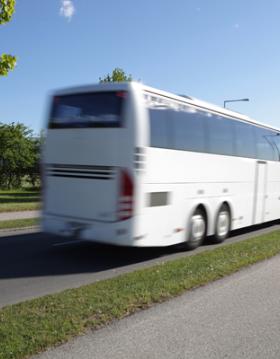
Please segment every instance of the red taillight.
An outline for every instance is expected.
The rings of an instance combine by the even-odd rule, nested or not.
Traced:
[[[116,92],[116,95],[117,97],[126,98],[126,92],[121,91],[117,91],[119,92]]]
[[[125,220],[131,218],[133,213],[133,196],[134,188],[132,179],[127,170],[121,169],[120,174],[120,191],[119,195],[118,212],[118,219],[121,220]]]

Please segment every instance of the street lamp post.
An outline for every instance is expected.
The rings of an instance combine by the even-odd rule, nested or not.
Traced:
[[[242,98],[244,99],[240,99],[226,100],[224,102],[224,108],[226,108],[226,103],[231,102],[236,102],[245,101],[249,101],[249,99],[247,98]]]

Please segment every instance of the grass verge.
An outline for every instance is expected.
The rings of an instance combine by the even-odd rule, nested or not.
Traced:
[[[29,210],[35,210],[40,209],[40,193],[38,190],[26,189],[20,189],[18,190],[0,190],[0,213],[3,212],[26,211]]]
[[[18,304],[5,307],[0,310],[0,359],[14,359],[23,358],[39,352],[51,346],[64,342],[70,338],[83,332],[88,328],[97,328],[115,319],[119,319],[139,310],[181,294],[185,291],[218,279],[237,271],[242,268],[280,253],[280,230],[276,232],[211,250],[195,255],[160,264],[150,268],[137,271],[75,289],[67,290],[58,294],[50,295]]]
[[[24,219],[8,220],[0,221],[0,230],[7,229],[13,229],[29,227],[35,226],[39,225],[40,219],[38,218],[27,218],[29,219]]]

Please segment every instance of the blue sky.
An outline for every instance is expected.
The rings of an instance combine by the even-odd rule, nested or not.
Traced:
[[[177,93],[187,94],[220,105],[227,99],[248,97],[250,102],[232,104],[231,108],[248,115],[259,121],[280,127],[278,111],[280,90],[280,0],[226,0],[143,0],[139,1],[125,0],[65,0],[63,9],[61,0],[26,0],[17,2],[16,12],[11,23],[0,27],[0,53],[6,52],[18,55],[18,64],[16,70],[7,77],[0,77],[0,122],[23,122],[38,132],[45,123],[48,96],[53,89],[75,85],[94,83],[117,67],[121,67],[135,79],[151,86]]]

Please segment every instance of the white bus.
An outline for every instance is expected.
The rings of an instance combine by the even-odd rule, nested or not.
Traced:
[[[73,236],[79,239],[128,246],[166,246],[180,243],[190,249],[200,246],[206,236],[211,236],[215,242],[222,242],[232,230],[278,219],[280,214],[280,140],[279,131],[269,126],[261,124],[237,113],[185,96],[179,96],[132,82],[128,83],[112,83],[72,88],[56,92],[53,98],[48,125],[47,137],[43,155],[44,189],[43,231],[63,236]]]

